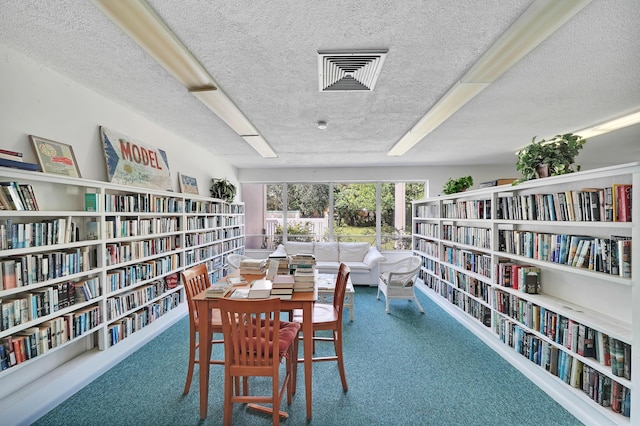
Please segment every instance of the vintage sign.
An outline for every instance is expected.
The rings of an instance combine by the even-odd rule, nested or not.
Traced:
[[[169,167],[166,154],[163,150],[140,143],[118,133],[101,126],[100,133],[104,152],[108,178],[109,182],[126,185],[138,186],[162,190],[172,190]]]

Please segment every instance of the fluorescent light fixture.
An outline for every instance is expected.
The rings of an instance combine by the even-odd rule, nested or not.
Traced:
[[[592,0],[536,0],[527,9],[492,46],[488,49],[460,80],[431,109],[418,123],[393,146],[388,155],[403,155],[423,138],[494,81],[586,6]]]
[[[177,80],[238,134],[243,137],[247,135],[258,135],[258,131],[240,110],[217,85],[213,78],[195,58],[183,44],[144,0],[92,0],[95,5],[172,75]],[[266,147],[259,149],[252,145],[260,154],[266,157],[276,157],[272,149],[264,139],[260,137]],[[260,147],[260,141],[254,144]]]
[[[220,90],[198,90],[190,92],[211,110],[230,127],[241,136],[246,135],[255,135],[259,133],[252,124],[248,121],[244,115],[226,95]]]
[[[587,5],[592,0],[536,0],[527,9],[509,28],[482,56],[462,78],[461,82],[493,82],[516,63],[536,47]]]
[[[267,158],[274,158],[278,156],[276,154],[266,140],[262,136],[258,135],[246,135],[242,136],[244,140],[256,150],[262,157]]]
[[[617,130],[629,126],[640,123],[640,111],[600,124],[577,132],[575,133],[586,139]]]
[[[488,86],[488,83],[456,83],[430,110],[420,121],[392,147],[388,154],[390,156],[399,156],[403,155],[423,138],[434,130],[469,101]]]
[[[216,86],[214,80],[155,12],[145,1],[131,0],[93,0],[94,4],[160,64],[184,86],[190,89]]]

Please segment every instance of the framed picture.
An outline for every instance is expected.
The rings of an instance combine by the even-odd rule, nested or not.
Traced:
[[[125,185],[129,185],[168,191],[172,191],[172,187],[166,151],[141,143],[121,134],[101,126],[100,132],[109,182]]]
[[[39,163],[43,172],[81,178],[81,174],[71,145],[62,143],[46,139],[32,135],[28,135],[37,157]]]
[[[197,185],[197,181],[196,178],[184,175],[179,173],[179,177],[180,191],[183,193],[194,194],[198,195],[199,193]]]

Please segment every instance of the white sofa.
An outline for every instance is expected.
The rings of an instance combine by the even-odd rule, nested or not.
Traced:
[[[351,268],[350,277],[354,285],[366,285],[373,286],[377,285],[379,274],[379,263],[386,260],[379,251],[368,243],[350,242],[287,242],[279,245],[276,250],[269,256],[289,256],[302,253],[314,253],[317,268],[320,273],[337,273],[340,263],[344,263]]]

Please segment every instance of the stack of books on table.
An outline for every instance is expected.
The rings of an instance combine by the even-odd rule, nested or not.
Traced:
[[[243,259],[240,263],[240,274],[245,275],[243,274],[256,275],[261,275],[265,273],[266,267],[266,259]]]
[[[315,272],[315,268],[296,268],[294,275],[294,291],[314,291]]]
[[[275,260],[279,262],[278,263],[277,274],[284,275],[286,275],[290,273],[289,265],[290,261],[289,257],[285,255],[277,255],[273,256],[269,256],[269,261]]]
[[[314,270],[316,262],[315,257],[313,254],[300,253],[292,256],[289,263],[289,267],[293,270],[302,269],[309,270],[307,269]]]
[[[272,288],[271,293],[272,297],[278,297],[282,299],[289,299],[293,293],[294,289],[295,280],[293,275],[276,275],[272,281]]]
[[[211,286],[206,289],[206,298],[217,298],[224,297],[232,288],[232,284],[225,281],[221,281],[211,285]]]
[[[272,281],[267,279],[261,279],[257,280],[254,280],[251,285],[249,289],[248,298],[251,299],[259,299],[268,298],[271,296],[272,286]]]

